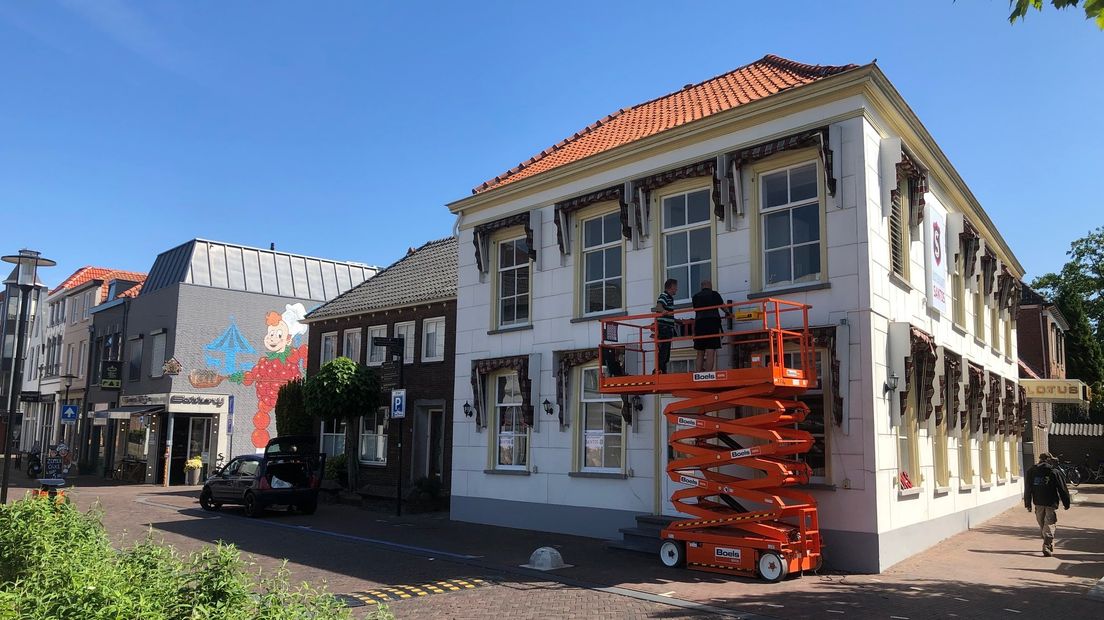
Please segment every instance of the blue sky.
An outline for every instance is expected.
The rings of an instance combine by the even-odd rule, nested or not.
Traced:
[[[1031,276],[1060,268],[1070,241],[1104,222],[1097,185],[1104,168],[1098,111],[1104,109],[1104,35],[1078,11],[1032,13],[1026,22],[1009,26],[1005,0],[905,2],[467,2],[157,2],[0,0],[0,224],[5,254],[29,246],[59,261],[44,277],[51,285],[84,263],[146,271],[157,253],[196,236],[385,266],[422,241],[449,235],[454,221],[444,204],[469,194],[471,188],[616,109],[638,103],[774,53],[811,64],[879,63],[970,185]]]

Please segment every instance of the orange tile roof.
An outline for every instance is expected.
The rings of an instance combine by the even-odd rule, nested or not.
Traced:
[[[143,287],[143,283],[139,283],[131,288],[117,295],[117,298],[132,298],[137,297]]]
[[[600,120],[513,168],[473,189],[472,194],[484,192],[615,148],[736,107],[858,67],[858,65],[809,65],[768,54],[759,60],[729,72],[641,104],[620,110]]]
[[[86,266],[78,269],[54,289],[50,291],[50,295],[63,290],[75,288],[94,280],[99,280],[115,270],[108,268],[90,266]]]

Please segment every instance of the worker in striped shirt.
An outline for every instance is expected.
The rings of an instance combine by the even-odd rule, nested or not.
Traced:
[[[677,325],[674,315],[674,299],[678,292],[678,281],[672,278],[665,281],[662,292],[658,295],[655,312],[661,314],[657,319],[658,328],[657,338],[661,341],[658,345],[659,357],[655,373],[666,373],[668,363],[670,358],[671,340],[677,336]]]

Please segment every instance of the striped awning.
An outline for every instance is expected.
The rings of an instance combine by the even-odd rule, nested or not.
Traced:
[[[1050,435],[1076,436],[1104,436],[1104,424],[1080,423],[1052,423],[1049,432]]]

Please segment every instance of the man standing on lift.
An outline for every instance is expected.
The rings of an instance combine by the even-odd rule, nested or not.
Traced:
[[[670,358],[671,340],[677,336],[677,325],[674,315],[674,299],[678,291],[678,280],[671,278],[664,282],[663,290],[658,297],[655,312],[661,314],[657,319],[657,339],[660,341],[658,345],[658,360],[655,372],[661,374],[667,372],[667,366]]]
[[[717,350],[721,348],[721,339],[722,325],[720,316],[722,311],[728,316],[732,316],[730,310],[717,307],[725,304],[721,296],[712,287],[711,280],[703,280],[701,284],[701,290],[692,297],[692,305],[696,309],[694,327],[694,348],[696,352],[696,368],[698,372],[715,370]]]

